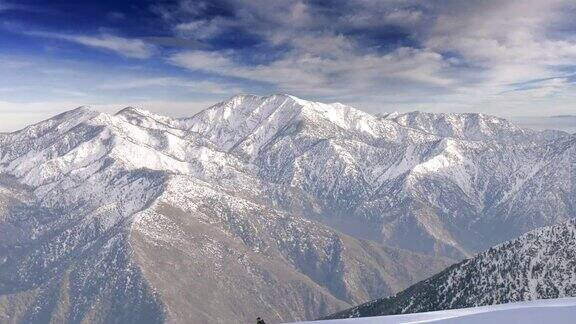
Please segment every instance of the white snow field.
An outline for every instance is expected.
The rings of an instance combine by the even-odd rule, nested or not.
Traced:
[[[529,301],[478,307],[421,313],[396,315],[318,321],[300,322],[300,324],[310,323],[319,324],[376,324],[419,323],[453,323],[476,324],[500,323],[505,324],[519,323],[526,324],[571,324],[576,323],[576,298],[573,297],[569,298],[565,298]]]

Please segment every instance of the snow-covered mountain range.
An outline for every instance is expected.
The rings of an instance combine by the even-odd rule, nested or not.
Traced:
[[[531,231],[515,239],[493,247],[473,258],[452,266],[440,273],[416,284],[394,296],[373,301],[330,316],[332,318],[364,317],[382,315],[424,312],[508,303],[515,302],[576,296],[576,221],[572,220],[567,222],[546,227]]]
[[[16,132],[0,134],[0,322],[77,322],[83,320],[107,322],[248,322],[261,315],[273,322],[316,318],[349,306],[398,291],[460,259],[532,229],[572,218],[576,209],[576,137],[565,132],[525,130],[502,119],[479,114],[440,114],[412,113],[375,116],[341,104],[321,104],[282,94],[265,97],[241,95],[209,108],[190,118],[174,119],[129,107],[112,116],[81,107]]]

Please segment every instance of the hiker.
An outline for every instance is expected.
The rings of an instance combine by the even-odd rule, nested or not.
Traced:
[[[258,317],[257,320],[257,324],[265,324],[265,322],[262,318]]]

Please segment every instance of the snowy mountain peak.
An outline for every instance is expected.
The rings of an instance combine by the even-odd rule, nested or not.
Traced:
[[[293,96],[281,94],[264,97],[245,95],[237,96],[209,108],[190,118],[180,120],[184,128],[204,135],[224,150],[229,150],[241,146],[241,142],[245,142],[246,153],[252,154],[258,151],[260,146],[264,145],[270,140],[275,138],[281,132],[286,130],[307,129],[311,132],[322,132],[325,137],[340,136],[335,133],[342,131],[363,134],[375,135],[375,128],[382,128],[377,125],[377,118],[369,114],[348,106],[339,103],[327,104],[304,100]]]
[[[178,121],[168,117],[156,114],[141,108],[127,107],[114,114],[115,116],[120,118],[132,124],[144,127],[153,128],[178,128],[179,126]]]
[[[29,141],[48,142],[52,139],[66,133],[75,127],[87,121],[97,117],[102,114],[84,106],[62,113],[51,118],[26,127],[20,130],[10,133],[0,134],[0,159],[4,150],[6,158],[6,151],[10,151],[15,152],[21,149],[30,149],[29,145]]]
[[[148,111],[140,108],[130,107],[125,107],[116,113],[115,115],[119,116],[128,115],[136,115],[147,116],[151,114],[152,113]]]

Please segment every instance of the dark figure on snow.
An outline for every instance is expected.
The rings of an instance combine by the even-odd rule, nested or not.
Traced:
[[[264,320],[262,318],[258,317],[257,320],[257,324],[265,324]]]

